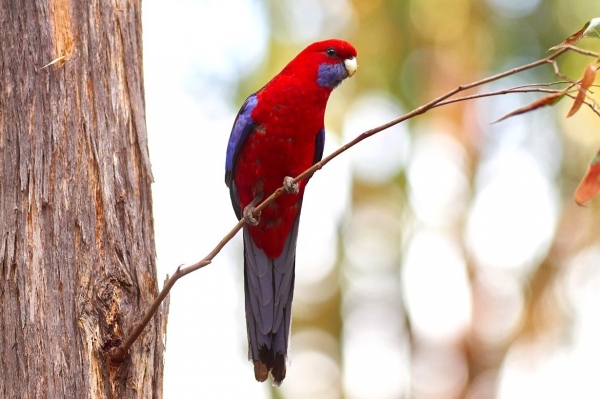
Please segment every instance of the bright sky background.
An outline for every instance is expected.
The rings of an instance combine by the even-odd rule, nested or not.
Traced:
[[[453,351],[451,344],[477,319],[481,335],[495,341],[510,335],[518,323],[523,304],[514,287],[549,246],[557,224],[559,198],[552,182],[556,177],[561,149],[550,146],[543,154],[522,120],[489,127],[489,122],[516,104],[499,97],[493,107],[494,115],[481,111],[483,128],[489,135],[483,163],[476,180],[474,202],[467,204],[471,188],[464,170],[465,150],[447,134],[452,126],[415,124],[414,143],[403,125],[363,142],[359,147],[328,165],[312,179],[305,200],[298,250],[297,293],[300,297],[330,274],[337,256],[339,225],[347,252],[342,265],[346,285],[344,297],[343,370],[332,359],[339,351],[333,338],[318,330],[295,334],[292,344],[292,364],[281,391],[289,398],[330,398],[339,390],[329,384],[340,379],[347,398],[397,398],[414,390],[438,399],[459,391],[467,379],[465,360]],[[266,11],[258,0],[143,0],[143,13],[145,82],[150,151],[154,176],[153,193],[159,281],[181,264],[191,264],[203,258],[236,223],[224,181],[225,147],[239,105],[231,105],[232,89],[240,77],[259,67],[267,49],[268,31]],[[268,385],[256,383],[248,358],[243,306],[242,245],[237,236],[210,266],[179,281],[171,293],[164,386],[165,398],[269,398]],[[563,294],[579,306],[573,316],[578,320],[569,346],[553,347],[544,342],[525,342],[508,354],[498,388],[499,398],[600,398],[600,322],[597,315],[600,304],[600,248],[593,248],[573,261],[571,289]],[[397,206],[386,198],[374,197],[371,203],[358,205],[347,221],[352,176],[376,184],[386,183],[401,168],[406,168],[410,189],[407,200],[415,216],[408,234],[401,234]],[[348,109],[341,136],[345,142],[365,130],[398,116],[404,112],[396,100],[379,92],[368,93],[348,105],[337,91],[331,101]],[[432,343],[431,354],[447,352],[442,363],[413,364],[411,372],[401,324],[403,315],[396,310],[402,295],[418,336]],[[302,30],[311,12],[323,20],[330,11],[348,16],[352,13],[344,0],[332,2],[329,10],[320,9],[320,2],[312,0],[290,7],[290,28],[303,43],[315,40],[320,31]],[[468,289],[467,257],[477,259],[488,288],[485,298],[496,305],[492,314],[479,314]],[[531,12],[539,2],[488,0],[508,16]],[[451,233],[463,213],[468,212],[464,247]],[[342,144],[329,134],[325,154]],[[397,263],[404,262],[400,277],[397,273]],[[424,353],[419,359],[440,359]],[[540,118],[530,121],[538,125],[544,121]]]
[[[265,50],[266,33],[260,12],[247,1],[144,0],[143,4],[144,64],[150,151],[154,175],[153,194],[159,281],[181,264],[191,264],[203,258],[236,222],[224,182],[224,154],[231,125],[237,111],[231,108],[226,98],[228,88],[246,68],[251,68],[259,62]],[[166,398],[222,397],[264,398],[267,387],[254,381],[251,364],[246,360],[246,345],[241,277],[237,254],[241,254],[241,242],[236,238],[211,266],[180,281],[171,294],[164,387]],[[255,35],[237,34],[242,31],[255,32]],[[223,23],[223,15],[227,15],[227,24]],[[196,91],[206,92],[199,96],[195,95]]]

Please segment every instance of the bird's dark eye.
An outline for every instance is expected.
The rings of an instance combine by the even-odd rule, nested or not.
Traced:
[[[337,56],[337,54],[336,50],[332,48],[328,48],[325,52],[329,57],[333,57]]]

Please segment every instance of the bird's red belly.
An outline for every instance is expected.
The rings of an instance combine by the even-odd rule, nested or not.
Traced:
[[[288,176],[295,177],[313,164],[315,145],[315,137],[297,137],[284,129],[273,129],[274,133],[262,128],[256,128],[246,139],[238,155],[234,173],[236,186],[239,194],[239,198],[243,209],[258,195],[262,192],[264,200],[283,184],[284,177]],[[282,253],[286,238],[300,209],[302,195],[306,184],[306,180],[299,182],[300,190],[298,194],[283,194],[274,201],[261,212],[259,225],[255,226],[249,226],[250,233],[256,246],[262,249],[269,258],[277,258]]]

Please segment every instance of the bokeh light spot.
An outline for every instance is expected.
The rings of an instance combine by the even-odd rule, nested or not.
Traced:
[[[417,231],[408,244],[407,250],[402,271],[402,280],[407,307],[416,333],[435,340],[445,341],[456,339],[468,327],[471,317],[471,299],[468,279],[465,262],[458,246],[450,236],[430,230],[423,229]]]
[[[353,148],[348,153],[351,157],[353,170],[357,178],[374,183],[381,183],[393,177],[406,163],[410,148],[410,139],[405,127],[401,123],[360,143],[360,148]],[[348,111],[344,124],[344,135],[345,141],[349,141],[365,131],[388,122],[402,115],[402,111],[398,103],[387,94],[379,93],[369,93],[362,96],[352,104]]]

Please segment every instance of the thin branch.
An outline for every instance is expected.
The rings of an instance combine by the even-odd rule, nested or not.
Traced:
[[[453,98],[448,100],[443,101],[435,105],[435,108],[450,104],[469,100],[489,97],[517,93],[531,93],[536,92],[547,93],[551,94],[560,93],[570,89],[574,85],[570,85],[567,89],[562,90],[554,89],[545,89],[540,87],[530,86],[527,87],[523,86],[512,88],[488,92],[465,96]]]
[[[119,347],[113,347],[109,352],[109,356],[111,360],[118,363],[123,361],[127,355],[128,351],[143,331],[154,315],[158,310],[162,302],[166,298],[174,284],[182,277],[210,264],[214,258],[223,248],[237,233],[241,229],[244,224],[244,219],[241,219],[208,255],[198,262],[184,268],[179,266],[176,271],[165,283],[161,291],[150,307],[147,310],[144,316]]]
[[[600,117],[600,110],[598,109],[598,105],[594,100],[593,104],[588,101],[584,101],[583,104],[587,105],[594,113]],[[570,97],[574,99],[576,97],[568,94],[569,96]]]
[[[596,52],[591,51],[580,48],[573,45],[568,45],[564,47],[563,48],[563,49],[567,49],[586,56],[592,56],[590,57],[600,58],[600,54]]]
[[[435,108],[454,103],[475,99],[495,96],[516,93],[526,93],[539,92],[552,94],[556,94],[564,92],[564,94],[574,100],[576,96],[572,94],[574,91],[568,92],[573,85],[563,90],[537,88],[531,85],[529,89],[525,88],[513,88],[471,95],[453,98],[439,103],[435,106]],[[596,102],[592,100],[584,101],[583,104],[587,105],[590,109],[600,117],[600,108]]]
[[[525,84],[513,87],[512,89],[517,89],[533,87],[548,87],[557,85],[562,84],[564,84],[573,83],[569,81],[563,81],[545,82],[539,83],[535,83]]]
[[[56,58],[50,62],[40,68],[40,70],[44,69],[60,61],[65,59],[67,57],[63,55]]]
[[[600,55],[572,46],[566,46],[547,57],[523,66],[512,69],[468,84],[459,86],[448,92],[402,116],[382,125],[364,132],[294,178],[296,183],[311,176],[332,160],[365,139],[411,118],[425,113],[434,108],[456,102],[477,98],[514,93],[539,92],[556,92],[559,90],[543,89],[539,87],[571,82],[568,78],[563,78],[569,82],[544,83],[520,86],[515,88],[449,99],[451,97],[461,92],[549,63],[553,64],[558,76],[562,76],[554,60],[561,55],[570,50],[584,55],[597,57]],[[122,362],[127,356],[128,351],[158,310],[162,302],[167,296],[174,285],[180,278],[210,264],[215,257],[223,248],[239,231],[243,226],[245,222],[242,218],[208,255],[200,261],[184,268],[178,267],[175,273],[167,280],[158,296],[142,318],[119,347],[113,347],[108,353],[109,358],[116,363]],[[284,192],[283,185],[257,206],[253,212],[259,212],[266,207]],[[597,112],[593,106],[586,102],[585,103]]]
[[[556,61],[556,60],[553,59],[551,60],[546,61],[553,66],[554,74],[559,77],[567,81],[572,84],[574,84],[577,82],[573,80],[564,75],[560,70],[560,69]]]

